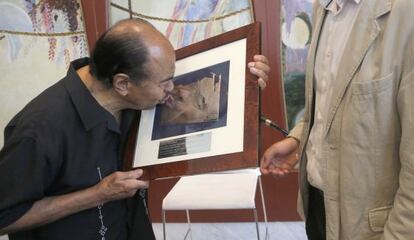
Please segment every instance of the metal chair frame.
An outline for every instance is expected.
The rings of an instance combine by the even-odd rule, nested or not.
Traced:
[[[261,198],[261,201],[263,209],[263,213],[265,225],[265,238],[263,239],[267,240],[268,238],[268,225],[266,208],[264,198],[262,183],[261,178],[262,177],[258,176],[258,181]],[[186,212],[187,221],[188,225],[188,228],[185,235],[184,240],[186,240],[188,236],[189,236],[191,240],[193,239],[192,236],[192,232],[190,216],[190,212],[188,209],[184,209]],[[255,223],[256,225],[257,239],[260,240],[260,235],[258,217],[257,210],[256,206],[252,209],[253,211]],[[163,231],[163,239],[166,240],[166,211],[163,207],[162,211]],[[200,210],[207,210],[205,209],[197,209]]]

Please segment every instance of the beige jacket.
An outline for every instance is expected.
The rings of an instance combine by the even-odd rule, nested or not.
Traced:
[[[387,239],[414,239],[414,16],[414,0],[362,0],[356,22],[351,31],[351,38],[347,43],[337,75],[337,85],[330,103],[330,109],[322,146],[323,178],[326,184],[325,193],[326,221],[327,239],[356,240]],[[301,139],[300,156],[300,191],[299,206],[303,211],[305,218],[308,208],[308,185],[306,173],[306,157],[304,153],[313,117],[313,84],[315,52],[323,20],[326,13],[323,7],[319,5],[319,1],[315,1],[313,40],[309,51],[306,78],[306,111],[303,121],[292,130],[291,135]]]

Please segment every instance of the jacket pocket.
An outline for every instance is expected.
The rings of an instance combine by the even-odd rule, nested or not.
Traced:
[[[368,215],[369,219],[369,224],[373,232],[383,232],[384,230],[385,223],[387,222],[389,214],[392,208],[392,206],[386,206],[384,207],[375,208],[370,210],[369,211]]]
[[[392,71],[391,73],[385,76],[378,79],[368,81],[356,82],[351,83],[352,95],[356,96],[367,95],[375,93],[384,91],[392,86],[393,86],[394,75]]]
[[[383,77],[367,81],[360,81],[351,83],[350,88],[351,92],[352,110],[356,110],[357,117],[361,119],[361,115],[367,116],[367,119],[364,119],[364,121],[372,121],[368,118],[373,118],[378,117],[377,113],[384,111],[391,111],[394,107],[393,105],[395,85],[395,75],[393,72]]]

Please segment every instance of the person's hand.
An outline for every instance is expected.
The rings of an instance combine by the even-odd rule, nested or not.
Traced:
[[[115,172],[107,176],[100,182],[95,186],[100,199],[103,203],[115,200],[123,199],[135,195],[136,191],[140,189],[148,188],[149,182],[147,181],[137,180],[144,172],[140,169],[130,171],[126,172]]]
[[[258,83],[260,87],[262,90],[266,87],[268,80],[268,75],[270,71],[269,63],[267,58],[263,55],[255,55],[253,61],[248,63],[248,67],[251,73],[257,76],[258,78]]]
[[[264,175],[271,174],[275,176],[283,176],[291,172],[296,164],[298,160],[297,153],[299,145],[298,141],[293,138],[287,138],[283,140],[275,143],[266,150],[261,160],[261,164],[260,169]]]

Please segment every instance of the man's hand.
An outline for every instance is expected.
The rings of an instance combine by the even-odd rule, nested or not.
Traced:
[[[261,160],[261,164],[260,168],[261,172],[265,175],[270,174],[277,176],[283,176],[291,172],[296,164],[298,160],[297,153],[299,145],[299,142],[293,138],[287,138],[283,140],[275,143],[270,147],[266,150]]]
[[[148,188],[148,181],[142,181],[137,179],[144,173],[141,169],[131,170],[133,171],[123,172],[115,172],[105,178],[95,186],[98,194],[103,203],[115,200],[123,199],[128,197],[132,197],[138,189]]]
[[[253,61],[248,63],[248,67],[251,73],[257,76],[258,78],[258,83],[260,87],[262,90],[266,87],[268,80],[268,75],[270,71],[269,63],[267,58],[265,56],[261,55],[255,55]]]

